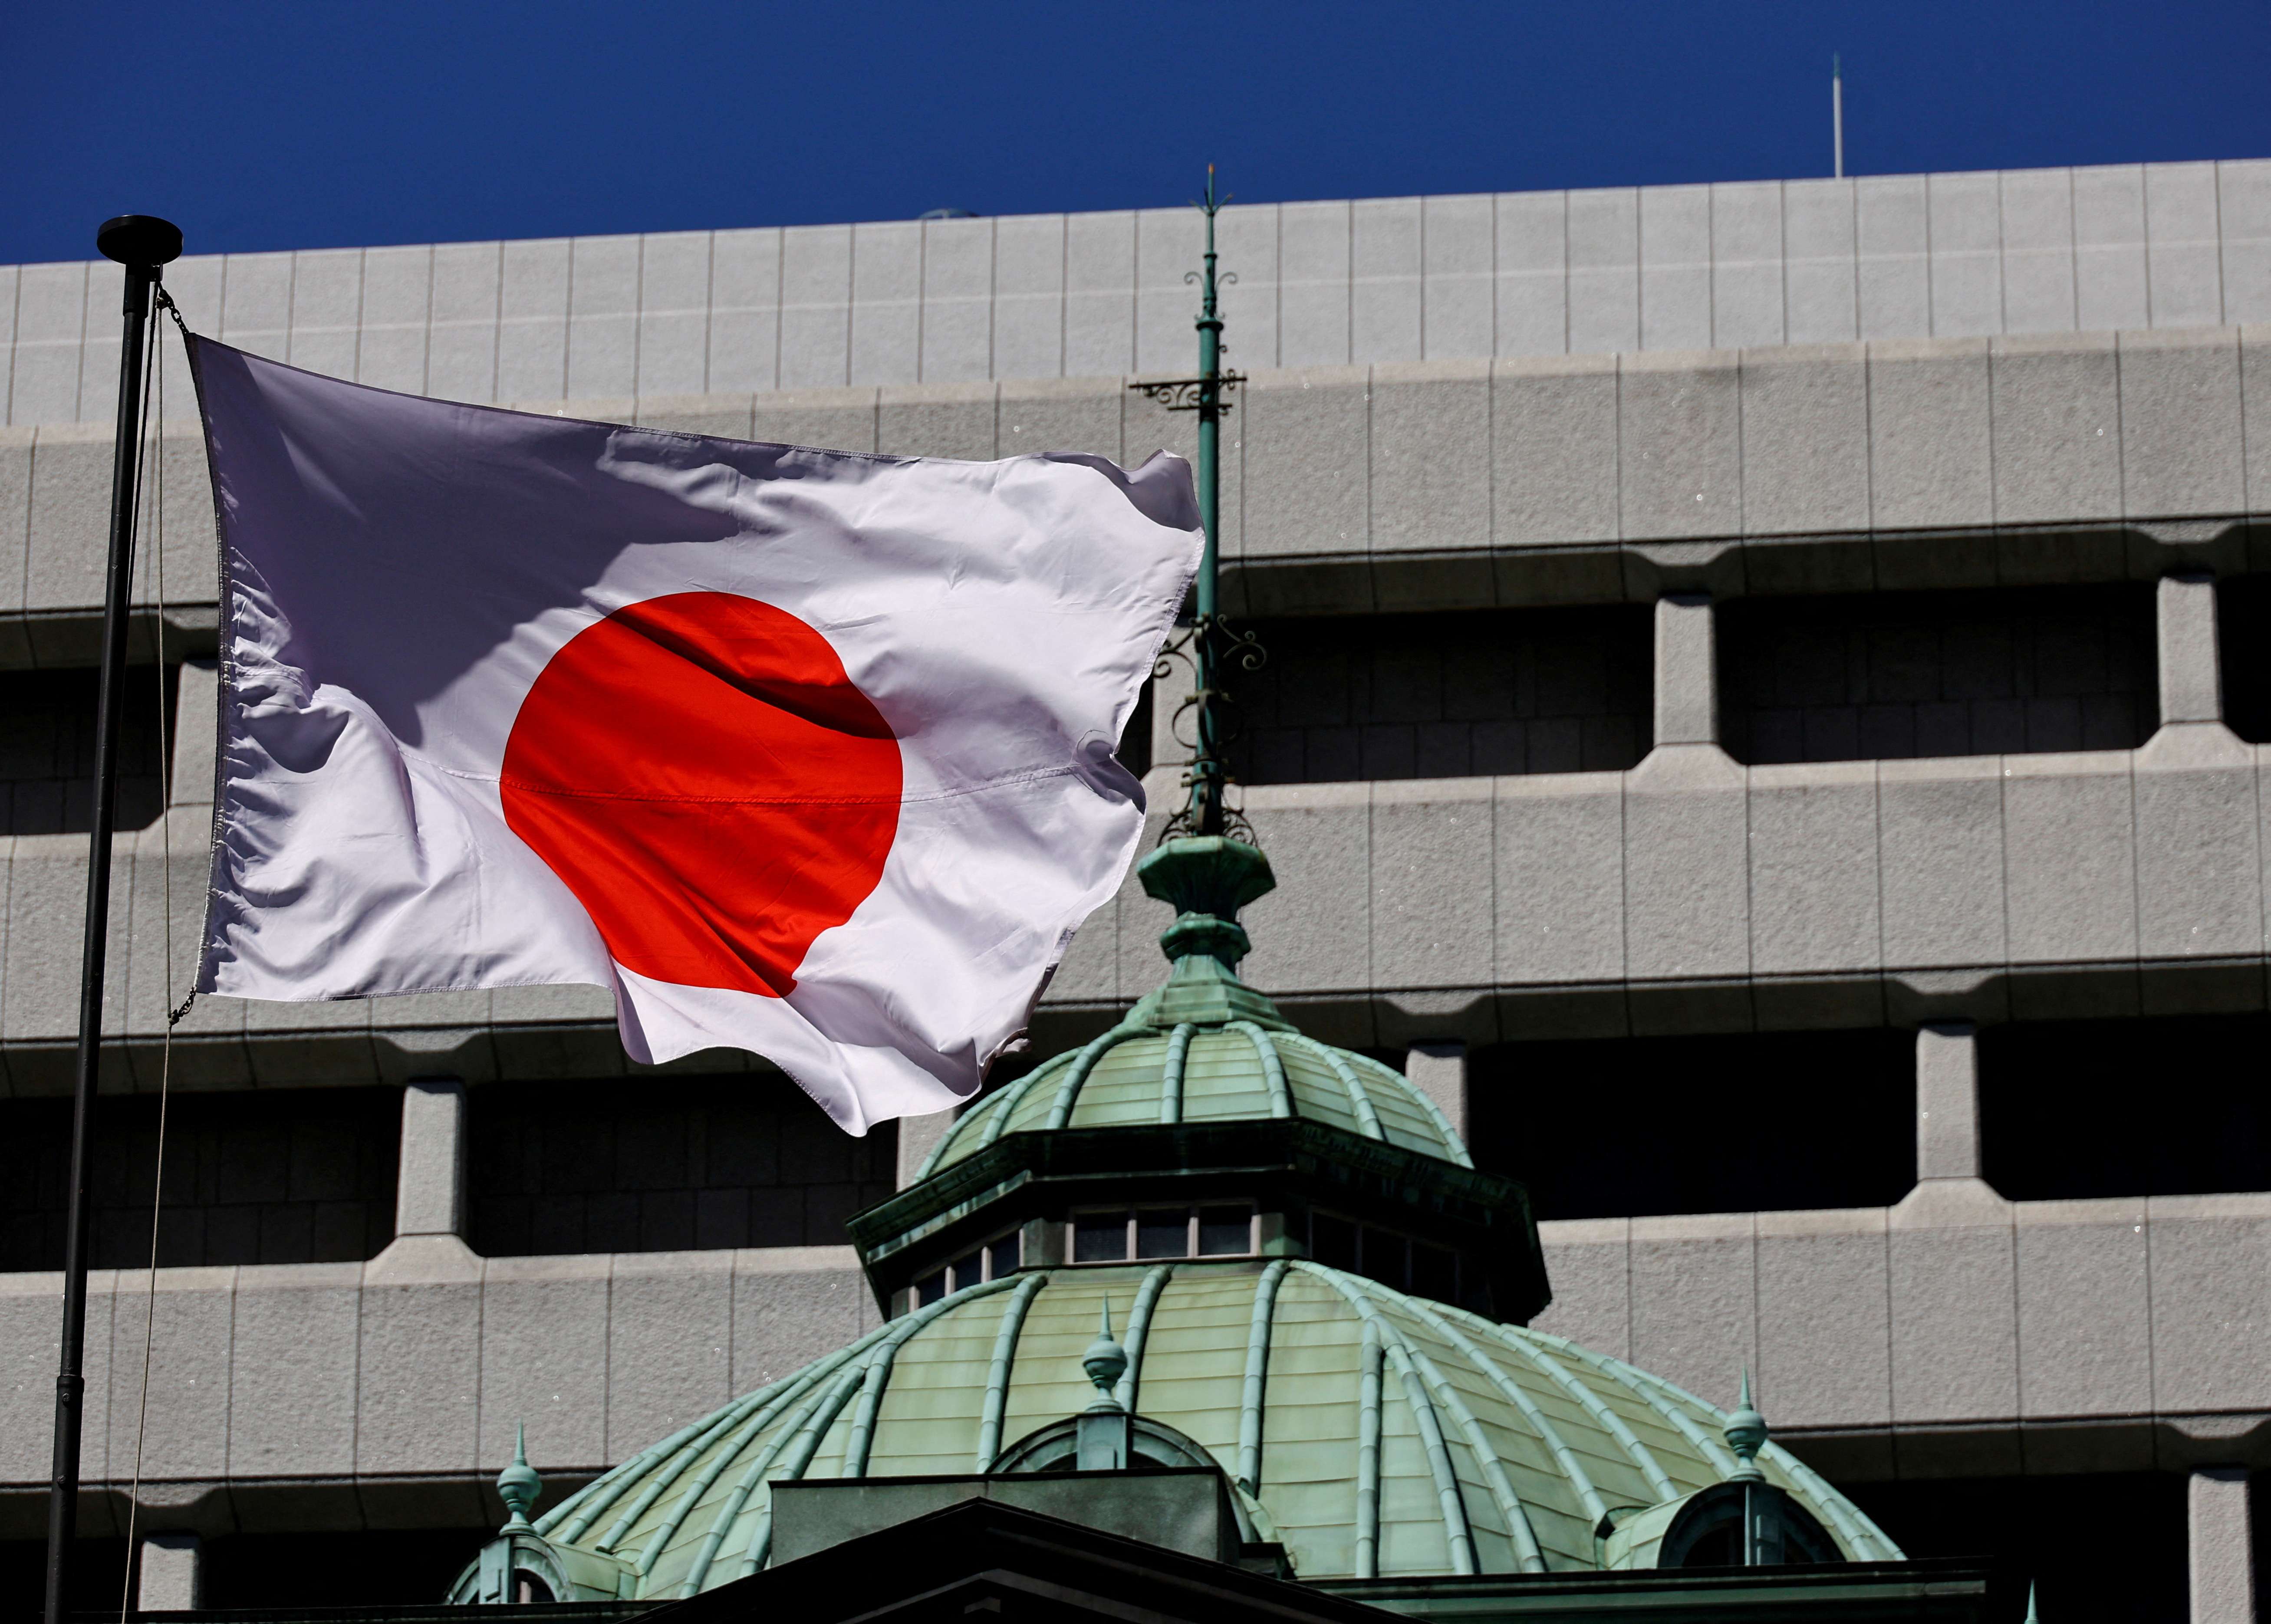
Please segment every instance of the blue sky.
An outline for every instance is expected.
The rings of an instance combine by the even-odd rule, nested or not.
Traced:
[[[901,218],[948,204],[987,214],[1178,204],[1194,194],[1210,158],[1241,199],[1265,200],[1815,175],[1829,172],[1828,64],[1834,50],[1846,60],[1848,169],[1862,173],[2271,155],[2271,4],[2217,0],[2019,4],[1586,0],[1583,4],[249,4],[15,5],[0,22],[0,53],[13,67],[0,116],[0,263],[89,257],[94,225],[122,209],[167,213],[197,252]]]

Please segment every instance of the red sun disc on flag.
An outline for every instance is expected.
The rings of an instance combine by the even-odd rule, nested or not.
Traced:
[[[847,919],[879,881],[897,831],[903,776],[897,738],[822,635],[793,615],[756,600],[711,591],[660,596],[616,611],[573,637],[541,670],[517,712],[505,752],[500,793],[507,823],[568,885],[592,917],[614,958],[626,969],[657,981],[786,996],[815,936]]]

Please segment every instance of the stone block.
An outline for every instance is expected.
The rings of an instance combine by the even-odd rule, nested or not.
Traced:
[[[1854,248],[1855,209],[1852,182],[1844,179],[1785,182],[1781,189],[1783,226],[1785,338],[1791,344],[1847,342],[1858,338],[1857,263]]]
[[[2109,752],[2006,756],[2003,760],[2009,957],[2018,964],[2133,958],[2137,951],[2137,904],[2133,789],[2127,756]]]
[[[606,1459],[619,1459],[686,1426],[732,1397],[733,1253],[684,1252],[622,1255],[614,1257],[609,1300]]]
[[[634,391],[643,401],[649,397],[698,394],[709,390],[711,234],[704,231],[648,235],[640,240]]]
[[[108,1459],[130,1472],[138,1460],[141,1475],[153,1479],[215,1480],[227,1474],[230,1416],[227,1406],[205,1400],[227,1389],[232,1360],[232,1268],[160,1269],[153,1296],[147,1270],[121,1270],[109,1275],[113,1297],[108,1362]],[[148,1403],[144,1412],[146,1330]]]
[[[1921,529],[1945,525],[1987,525],[1994,515],[1987,392],[1987,347],[1984,343],[1891,340],[1869,346],[1869,497],[1877,529]]]
[[[2207,957],[2260,952],[2265,935],[2254,754],[2215,723],[2166,726],[2136,754],[2133,780],[2137,876],[2138,950],[2148,959]]]
[[[1567,322],[1567,350],[1575,355],[1632,351],[1641,345],[1639,195],[1634,188],[1570,191],[1565,195]]]
[[[2014,1414],[2018,1398],[2018,1348],[2013,1233],[2008,1225],[1978,1224],[1962,1226],[1904,1227],[1896,1211],[1889,1240],[1893,1420],[1897,1426],[1997,1419]]]
[[[1424,249],[1421,352],[1426,358],[1488,358],[1496,353],[1494,337],[1495,207],[1493,197],[1484,194],[1425,198],[1420,238]]]
[[[1684,592],[1667,594],[1657,600],[1654,620],[1654,689],[1652,737],[1657,745],[1715,745],[1718,737],[1718,704],[1714,607],[1708,594]]]
[[[2003,332],[2036,333],[2074,331],[2076,325],[2072,179],[2069,170],[2007,171],[2000,175],[2003,253]]]
[[[2152,324],[2146,272],[2143,169],[2140,164],[2074,168],[2073,175],[2078,326],[2086,332],[2148,327]]]
[[[1255,788],[1247,792],[1246,810],[1265,850],[1270,853],[1278,888],[1247,909],[1243,917],[1256,946],[1241,973],[1271,994],[1370,987],[1371,886],[1351,882],[1372,870],[1371,786],[1351,784]],[[1130,940],[1144,932],[1133,928],[1122,932]]]
[[[235,1271],[232,1350],[226,1406],[229,1420],[227,1475],[232,1479],[328,1478],[350,1475],[355,1468],[356,1371],[362,1266],[352,1263],[242,1267]]]
[[[1888,1303],[1888,1242],[1881,1209],[1768,1212],[1757,1215],[1758,1365],[1755,1397],[1776,1428],[1884,1427],[1891,1419],[1890,1344]]]
[[[711,233],[704,389],[711,391],[756,391],[773,389],[778,382],[784,235],[779,229],[741,229]]]
[[[1710,188],[1701,185],[1643,187],[1639,200],[1641,349],[1647,350],[1704,350],[1712,346]]]
[[[995,385],[988,382],[879,389],[876,411],[876,449],[889,455],[990,461],[995,455]]]
[[[1501,356],[1538,356],[1564,354],[1568,346],[1567,195],[1560,192],[1500,194],[1493,201],[1495,287],[1494,300],[1495,354]]]
[[[849,382],[853,384],[911,384],[919,378],[923,225],[919,221],[860,224],[853,227]]]
[[[2223,308],[2222,322],[2236,324],[2271,320],[2271,162],[2259,160],[2220,162],[2217,166],[2217,200],[2221,247],[2221,283]]]
[[[1003,379],[1052,379],[1063,374],[1065,222],[1063,215],[1005,217],[994,224],[993,369]]]
[[[1068,215],[1065,220],[1063,323],[1063,372],[1073,376],[1122,376],[1134,368],[1135,214],[1130,211]]]
[[[481,1298],[478,1261],[452,1240],[456,1253],[436,1266],[407,1255],[395,1272],[382,1272],[383,1259],[368,1266],[358,1329],[354,1467],[358,1475],[469,1473],[480,1466],[478,1434]],[[415,1243],[398,1241],[390,1252]]]
[[[0,1389],[0,1481],[23,1485],[47,1480],[51,1464],[53,1396],[62,1302],[62,1272],[55,1271],[0,1273],[0,1365],[10,1375]],[[100,1446],[99,1435],[87,1441]],[[108,1300],[101,1305],[107,1317]]]
[[[1931,332],[1940,337],[1987,336],[2003,331],[1999,175],[1991,173],[1934,174],[1925,177],[1931,279]]]
[[[1136,214],[1136,242],[1133,275],[1136,370],[1157,376],[1186,376],[1192,370],[1195,340],[1193,324],[1199,294],[1183,278],[1201,265],[1204,249],[1202,217],[1188,206],[1140,210]]]
[[[2020,1412],[2029,1418],[2130,1415],[2149,1412],[2153,1404],[2150,1295],[2143,1202],[2022,1202],[2014,1206],[2019,1339],[2025,1354],[2021,1368]]]
[[[1370,535],[1372,547],[1381,551],[1489,547],[1492,524],[1492,380],[1488,359],[1374,367],[1371,380]]]
[[[1885,964],[1891,966],[2000,964],[2007,957],[2002,791],[1999,757],[1883,762],[1878,764]]]
[[[2223,708],[2214,577],[2202,571],[2163,576],[2156,589],[2157,681],[2162,725],[2222,722]]]
[[[0,610],[20,608],[30,537],[35,428],[0,428]]]
[[[136,1607],[138,1612],[187,1611],[203,1607],[203,1538],[193,1531],[144,1533],[138,1540]]]
[[[1375,985],[1403,987],[1488,986],[1493,980],[1493,805],[1491,779],[1466,778],[1388,782],[1374,786],[1371,853],[1371,980]]]
[[[436,245],[433,250],[427,392],[443,398],[484,401],[497,399],[497,345],[502,288],[503,244],[490,242]]]
[[[88,267],[83,262],[21,266],[17,284],[16,332],[11,363],[9,421],[14,426],[30,426],[75,421],[78,418],[82,340],[86,332]]]
[[[729,1386],[735,1394],[754,1391],[843,1346],[877,1325],[880,1315],[850,1248],[745,1249],[733,1255],[733,1365]]]
[[[752,437],[760,442],[856,451],[877,451],[877,391],[865,388],[786,390],[756,397],[753,416]]]
[[[2214,327],[2223,323],[2220,267],[2216,167],[2212,161],[2148,164],[2144,167],[2148,302],[2153,325],[2161,328]]]
[[[2133,519],[2239,513],[2246,504],[2237,332],[2232,328],[2125,333],[2118,339],[2122,492],[2126,512]]]
[[[18,837],[9,865],[9,921],[4,980],[0,980],[0,1034],[11,1041],[41,1039],[67,1039],[76,1033],[78,987],[78,950],[86,908],[85,837]],[[130,927],[131,857],[123,853],[114,858],[110,929],[113,940],[122,940]],[[106,1006],[106,1030],[123,1018],[124,976],[115,978]]]
[[[1858,346],[1800,347],[1746,352],[1741,363],[1742,514],[1746,535],[1866,529],[1870,522],[1868,367],[1866,351]]]
[[[643,395],[635,405],[637,425],[675,433],[744,440],[748,439],[755,400],[750,394]]]
[[[1758,1248],[1751,1214],[1633,1218],[1631,1225],[1632,1363],[1714,1403],[1731,1404],[1744,1368],[1758,1369]]]
[[[1783,344],[1785,340],[1783,231],[1781,183],[1716,183],[1709,188],[1711,268],[1711,344],[1719,348],[1738,348]]]
[[[562,399],[568,394],[567,326],[572,273],[572,244],[569,238],[507,242],[503,247],[499,302],[496,391],[502,400],[536,402]]]
[[[1279,205],[1267,204],[1228,206],[1217,216],[1217,241],[1221,271],[1237,277],[1218,291],[1228,335],[1235,335],[1232,358],[1241,369],[1277,367],[1286,364],[1280,357],[1278,339]],[[1177,368],[1188,365],[1196,338],[1190,324],[1197,311],[1194,294],[1187,287],[1182,311],[1183,357]],[[1184,270],[1194,268],[1195,257],[1185,261]]]
[[[108,426],[55,424],[40,428],[33,451],[27,560],[22,603],[31,609],[98,608],[101,602],[109,518],[113,435]]]
[[[1857,294],[1859,339],[1909,338],[1931,333],[1928,205],[1924,175],[1865,176],[1854,182]]]
[[[1750,973],[1746,815],[1744,772],[1714,745],[1661,745],[1625,778],[1625,935],[1627,974],[1635,980],[1746,976]]]
[[[1339,365],[1351,361],[1350,317],[1352,242],[1350,205],[1344,202],[1285,204],[1279,208],[1278,364],[1288,369]]]
[[[2118,369],[2111,337],[2076,336],[2000,338],[1992,346],[1995,518],[2004,524],[2059,522],[2117,517],[2122,500]]]
[[[2267,1579],[2257,1570],[2264,1537],[2252,1526],[2254,1512],[2249,1471],[2242,1466],[2195,1467],[2188,1475],[2186,1498],[2188,1590],[2193,1624],[2252,1624],[2258,1618],[2257,1599]]]
[[[1945,1179],[1977,1180],[1982,1173],[1978,1095],[1978,1068],[1976,1028],[1970,1021],[1940,1021],[1921,1024],[1916,1037],[1917,1173],[1919,1180]]]
[[[988,220],[963,219],[926,221],[921,226],[922,318],[917,376],[925,381],[966,383],[991,376],[993,248],[995,222]]]
[[[1590,1351],[1619,1359],[1632,1359],[1629,1219],[1552,1220],[1539,1224],[1540,1238],[1553,1294],[1551,1304],[1530,1322],[1539,1330],[1572,1340]]]
[[[276,360],[285,360],[290,325],[294,255],[287,251],[227,255],[224,278],[220,332],[225,343]],[[90,300],[90,311],[118,308],[115,299]]]
[[[357,360],[361,317],[362,250],[301,251],[294,257],[290,305],[291,329],[285,354],[292,365],[331,376],[353,379],[358,376]]]
[[[356,318],[355,381],[413,395],[425,389],[427,330],[434,306],[434,250],[419,244],[417,248],[367,248],[361,250],[361,316]]]
[[[2257,1195],[2154,1197],[2148,1203],[2145,1228],[2150,1248],[2153,1406],[2158,1412],[2260,1412],[2271,1405],[2271,1392],[2260,1352],[2271,1332],[2271,1295],[2263,1286],[2271,1275],[2271,1196]]]
[[[1422,200],[1417,197],[1359,199],[1350,204],[1350,361],[1360,365],[1418,361],[1422,357]]]
[[[1497,889],[1495,957],[1498,980],[1503,985],[1621,980],[1625,972],[1623,898],[1623,797],[1619,779],[1598,774],[1545,774],[1498,778],[1493,873]]]
[[[1877,789],[1874,763],[1848,762],[1754,767],[1749,773],[1751,966],[1759,974],[1873,970],[1881,955]]]
[[[1492,385],[1493,535],[1498,546],[1554,545],[1614,540],[1618,533],[1618,381],[1615,359],[1605,356],[1500,361],[1493,369]]]
[[[465,1089],[458,1079],[429,1076],[410,1082],[404,1090],[396,1226],[397,1235],[445,1234],[465,1233],[466,1136]]]
[[[782,232],[778,386],[785,390],[842,386],[849,382],[853,250],[853,228],[843,225],[789,227]]]
[[[1245,503],[1247,517],[1242,539],[1245,555],[1327,553],[1366,548],[1369,525],[1367,461],[1360,451],[1368,439],[1367,374],[1360,369],[1319,369],[1259,376],[1242,391]]]
[[[1710,352],[1628,354],[1620,360],[1619,383],[1619,498],[1621,533],[1627,540],[1734,535],[1742,528],[1740,375],[1738,356]]]
[[[608,1359],[608,1292],[612,1258],[592,1255],[495,1258],[486,1263],[481,1287],[480,1467],[511,1460],[516,1425],[525,1423],[532,1457],[552,1467],[604,1465],[622,1457],[607,1449],[605,1428]]]

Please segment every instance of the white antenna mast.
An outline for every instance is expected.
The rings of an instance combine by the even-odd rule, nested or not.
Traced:
[[[1839,56],[1833,53],[1832,101],[1834,177],[1843,179],[1845,174],[1843,108],[1842,68]]]

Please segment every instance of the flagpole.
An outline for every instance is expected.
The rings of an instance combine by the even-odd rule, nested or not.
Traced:
[[[1203,534],[1202,561],[1195,585],[1195,674],[1202,698],[1195,719],[1196,745],[1191,771],[1191,811],[1197,835],[1210,836],[1223,833],[1226,768],[1221,754],[1220,723],[1215,703],[1219,678],[1216,631],[1218,616],[1219,444],[1223,379],[1220,365],[1220,339],[1224,324],[1218,309],[1215,226],[1219,205],[1213,165],[1210,164],[1203,210],[1205,224],[1202,310],[1195,322],[1199,338],[1197,490]]]
[[[165,264],[179,256],[182,239],[178,227],[157,217],[122,215],[99,227],[96,244],[102,255],[125,266],[123,332],[101,659],[98,689],[94,786],[83,942],[80,1015],[69,1169],[70,1196],[65,1240],[63,1319],[56,1384],[45,1605],[46,1624],[63,1624],[67,1580],[76,1531],[85,1384],[82,1375],[92,1209],[93,1112],[97,1091],[107,951],[107,931],[127,616],[130,607],[140,444],[144,359],[153,295]]]

